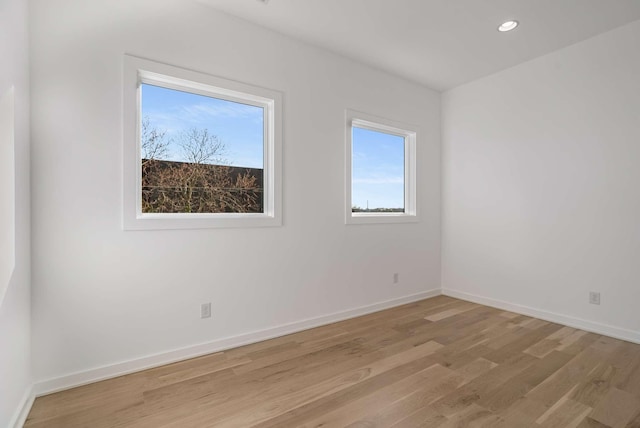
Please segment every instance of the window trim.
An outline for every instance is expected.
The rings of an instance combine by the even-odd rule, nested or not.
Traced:
[[[123,230],[197,229],[239,227],[265,227],[282,225],[282,183],[281,179],[282,143],[282,93],[272,90],[230,80],[132,56],[125,55],[124,63],[123,132]],[[260,107],[264,108],[264,149],[263,153],[264,189],[264,213],[142,213],[142,186],[140,134],[141,130],[141,87],[143,83]]]
[[[417,138],[419,131],[418,127],[360,112],[353,110],[347,109],[345,114],[346,118],[345,157],[345,224],[411,223],[419,221],[416,196],[417,195],[416,154]],[[404,137],[404,199],[405,211],[401,213],[352,213],[352,171],[353,167],[352,144],[353,126],[360,128]]]

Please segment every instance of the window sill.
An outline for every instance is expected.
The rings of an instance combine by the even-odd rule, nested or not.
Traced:
[[[281,219],[274,216],[270,216],[266,214],[236,214],[231,213],[227,214],[141,214],[134,218],[124,218],[124,230],[171,230],[194,229],[239,228],[277,227],[282,225]]]
[[[348,213],[346,217],[346,224],[392,224],[413,223],[417,223],[419,220],[418,216],[410,214],[402,213]]]

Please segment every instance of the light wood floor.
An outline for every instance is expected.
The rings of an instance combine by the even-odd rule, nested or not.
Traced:
[[[442,296],[292,335],[69,390],[36,399],[25,427],[181,427],[346,427],[355,428],[392,427],[640,427],[640,346],[520,315]]]

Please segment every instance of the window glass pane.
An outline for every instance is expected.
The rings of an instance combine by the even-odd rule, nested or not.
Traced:
[[[152,85],[142,84],[141,114],[142,213],[260,213],[264,211],[263,191],[264,173],[264,108]]]
[[[404,180],[405,174],[405,141],[404,137],[352,126],[352,212],[405,212],[404,192],[405,186]]]

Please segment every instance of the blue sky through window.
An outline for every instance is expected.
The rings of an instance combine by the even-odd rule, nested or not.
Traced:
[[[165,157],[161,160],[184,161],[180,147],[177,142],[181,132],[194,128],[201,129],[208,129],[211,134],[217,136],[225,145],[224,157],[228,165],[251,168],[264,168],[263,147],[263,133],[264,115],[263,108],[146,84],[142,84],[142,117],[149,119],[150,126],[162,131],[166,131],[166,136],[170,143]]]
[[[166,136],[170,143],[166,154],[161,160],[185,161],[178,143],[180,134],[192,128],[208,129],[211,134],[217,136],[225,145],[224,157],[228,165],[251,168],[264,168],[263,139],[264,112],[262,108],[254,106],[146,84],[142,84],[141,114],[143,118],[148,118],[151,127],[166,132]],[[368,209],[385,208],[404,209],[404,137],[353,127],[352,150],[352,205]]]
[[[404,162],[405,158],[404,145],[405,141],[404,137],[366,129],[353,126],[352,133],[352,205],[365,209],[396,208],[404,209]]]

